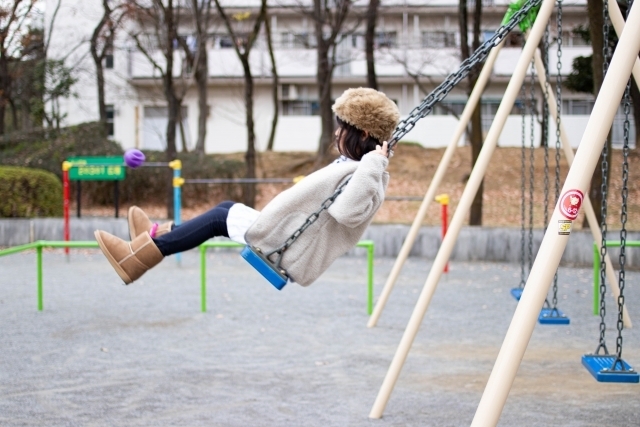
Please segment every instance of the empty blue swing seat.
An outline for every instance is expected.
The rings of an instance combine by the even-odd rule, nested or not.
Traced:
[[[557,309],[547,308],[543,308],[539,316],[538,320],[540,324],[553,324],[566,325],[570,324],[570,319],[561,311]]]
[[[512,296],[518,301],[520,300],[523,290],[523,288],[512,288],[511,291],[510,290]]]
[[[615,355],[597,355],[589,354],[582,356],[582,363],[586,368],[598,382],[627,383],[640,383],[640,375],[628,364],[623,359],[621,362],[625,368],[621,371],[619,363],[614,370],[611,369],[616,357]]]
[[[285,271],[276,267],[259,249],[246,245],[241,252],[241,256],[253,267],[268,281],[277,289],[280,290],[287,284],[288,278]]]

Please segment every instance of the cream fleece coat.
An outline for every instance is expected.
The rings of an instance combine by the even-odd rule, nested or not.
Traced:
[[[374,152],[364,155],[360,162],[348,162],[332,164],[309,175],[293,187],[279,194],[263,209],[255,223],[250,227],[245,235],[245,240],[251,245],[260,249],[264,252],[268,252],[280,246],[305,222],[306,218],[321,207],[322,202],[329,198],[346,178],[352,175],[351,180],[329,209],[322,212],[319,217],[284,253],[282,265],[287,271],[291,280],[303,286],[308,286],[318,278],[332,263],[336,258],[344,254],[358,242],[375,214],[382,204],[390,176],[385,170],[388,164],[388,158]]]

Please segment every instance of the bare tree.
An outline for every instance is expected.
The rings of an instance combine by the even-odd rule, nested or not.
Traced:
[[[269,14],[265,18],[265,32],[268,50],[271,62],[272,82],[272,97],[274,109],[274,112],[270,134],[268,141],[267,148],[268,151],[272,151],[273,149],[279,114],[279,102],[278,95],[279,79],[273,47],[272,39],[271,26],[269,20]]]
[[[195,46],[184,38],[178,38],[183,48],[187,62],[194,71],[193,72],[197,87],[199,112],[198,123],[198,135],[194,151],[203,156],[205,153],[205,145],[209,108],[207,103],[208,99],[208,54],[207,49],[208,31],[211,14],[211,0],[191,0],[190,6],[195,26]],[[184,132],[182,128],[182,121],[181,124],[181,132]]]
[[[589,29],[593,53],[592,57],[593,87],[594,97],[598,95],[603,79],[603,64],[604,60],[603,49],[605,45],[605,41],[603,33],[603,0],[587,0],[587,13],[589,21]],[[589,196],[598,220],[600,223],[602,202],[601,187],[603,183],[601,169],[601,159],[592,176],[591,182],[588,195]],[[608,155],[606,160],[611,164],[612,150],[611,148],[612,140],[610,132],[605,143],[608,148]],[[590,228],[585,216],[582,226],[584,228]],[[610,167],[607,174],[610,175]]]
[[[250,52],[260,32],[261,27],[266,15],[267,0],[261,0],[261,7],[254,21],[252,30],[247,34],[243,34],[237,31],[233,27],[232,20],[221,6],[219,0],[215,0],[216,9],[222,19],[230,37],[232,38],[235,51],[242,65],[244,76],[244,92],[246,116],[247,140],[247,150],[245,155],[246,167],[246,178],[256,178],[256,159],[253,102],[253,96],[254,83],[249,61]],[[253,207],[255,203],[256,190],[254,184],[245,184],[243,192],[243,199],[244,204]],[[243,21],[247,19],[251,16],[250,12],[238,13],[234,15],[236,21]]]
[[[332,108],[332,79],[336,64],[337,47],[347,34],[343,30],[344,23],[350,11],[352,0],[313,0],[313,9],[305,13],[313,19],[317,46],[317,82],[319,98],[319,107],[321,119],[322,129],[315,165],[317,168],[326,162],[333,138],[334,128],[334,122]]]
[[[96,78],[98,97],[98,101],[99,119],[107,133],[107,115],[105,97],[104,63],[107,55],[113,55],[113,46],[116,30],[124,14],[120,13],[115,16],[119,5],[112,9],[110,0],[102,0],[103,14],[100,20],[94,29],[90,41],[90,52],[96,68]]]
[[[166,132],[166,148],[165,153],[167,162],[175,159],[177,153],[176,140],[176,128],[180,117],[182,101],[185,93],[185,84],[176,84],[173,71],[174,67],[174,53],[178,46],[179,6],[172,0],[153,0],[149,3],[142,0],[127,0],[128,9],[127,14],[138,22],[137,28],[129,34],[135,42],[138,49],[147,59],[162,78],[164,95],[167,102],[168,117]],[[168,217],[173,217],[173,199],[172,190],[170,187],[167,196],[167,207]],[[154,55],[157,48],[162,54],[164,63],[157,62]],[[183,145],[187,143],[183,140]]]
[[[474,166],[482,148],[483,142],[481,115],[481,101],[474,110],[470,122],[470,128],[469,132],[472,151],[471,162],[471,166]],[[459,22],[461,49],[461,62],[470,57],[470,49],[468,39],[468,21],[467,0],[459,0]],[[469,225],[482,225],[482,208],[483,186],[484,181],[482,181],[479,187],[470,209]],[[473,27],[473,36],[472,47],[473,51],[477,50],[480,45],[480,30],[482,14],[482,0],[474,0]],[[467,94],[470,95],[477,81],[480,69],[477,65],[470,72],[467,79]]]
[[[12,103],[11,97],[13,77],[11,67],[11,63],[16,61],[20,51],[20,40],[22,33],[26,26],[37,0],[16,0],[8,4],[4,2],[0,6],[0,135],[5,134],[5,121],[6,107]],[[15,107],[13,113],[15,119],[17,115]]]
[[[378,90],[377,78],[375,70],[375,60],[374,56],[375,40],[375,31],[377,20],[379,4],[379,0],[370,0],[369,3],[366,18],[365,47],[367,70],[367,77],[368,87]]]

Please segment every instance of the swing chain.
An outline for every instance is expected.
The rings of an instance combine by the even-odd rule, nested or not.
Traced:
[[[560,194],[560,160],[561,138],[561,121],[562,99],[562,35],[562,0],[558,0],[557,5],[556,26],[557,24],[557,63],[556,68],[557,72],[556,79],[556,130],[555,153],[555,199],[554,203],[557,204]],[[556,308],[557,302],[558,276],[558,269],[554,274],[553,297],[553,307]]]
[[[520,23],[526,16],[530,10],[538,6],[542,0],[529,0],[525,5],[512,16],[508,23],[498,28],[491,38],[484,42],[471,56],[461,63],[460,67],[454,72],[448,75],[444,81],[433,91],[416,107],[412,110],[407,118],[400,121],[389,142],[388,146],[390,151],[396,143],[414,128],[417,121],[431,113],[435,104],[443,100],[448,94],[461,80],[465,78],[474,67],[485,60],[493,47],[498,46],[514,27]]]
[[[545,79],[544,90],[543,117],[544,131],[543,135],[544,157],[544,226],[546,231],[548,223],[549,190],[549,108],[548,104],[549,100],[549,72],[548,68],[549,64],[549,27],[548,23],[544,33],[543,46]]]
[[[531,272],[533,261],[533,216],[534,194],[535,161],[535,153],[534,146],[535,142],[534,133],[534,124],[536,112],[535,89],[535,70],[533,58],[531,62],[530,85],[530,97],[529,101],[530,111],[530,127],[529,152],[530,156],[529,173],[529,218],[528,241],[528,261],[529,273]]]
[[[617,360],[621,359],[622,347],[623,343],[622,332],[624,324],[623,321],[623,311],[625,299],[624,297],[625,279],[626,247],[627,229],[626,231],[627,213],[628,189],[629,163],[628,162],[629,149],[630,125],[629,117],[630,109],[630,99],[631,81],[629,80],[626,87],[624,95],[624,113],[625,117],[624,124],[622,177],[622,189],[621,222],[619,262],[620,266],[619,273],[619,295],[617,300],[618,304],[617,329],[618,333],[616,341],[616,348]],[[624,370],[624,364],[622,369]]]
[[[513,28],[525,18],[529,11],[540,4],[542,0],[530,0],[512,16],[508,23],[498,28],[491,38],[482,44],[470,57],[463,61],[458,70],[452,73],[417,106],[411,112],[408,118],[400,121],[388,144],[388,151],[391,152],[396,143],[412,129],[418,120],[428,115],[432,110],[434,105],[443,100],[456,85],[469,74],[470,70],[480,63],[485,60],[492,48],[500,44]],[[349,182],[349,178],[339,186],[332,195],[323,202],[320,208],[309,216],[301,227],[294,232],[281,246],[265,255],[268,260],[271,255],[278,255],[274,266],[279,269],[284,253],[310,225],[314,223],[322,212],[330,207]]]
[[[351,178],[350,176],[346,181],[339,185],[333,194],[323,201],[319,209],[311,214],[305,221],[300,228],[297,229],[281,246],[265,255],[268,259],[272,254],[279,254],[275,264],[275,266],[279,269],[284,252],[291,246],[303,232],[317,220],[322,212],[330,207],[341,193],[349,182]]]
[[[601,172],[602,177],[601,192],[602,197],[601,204],[601,231],[602,237],[600,251],[600,308],[599,312],[600,316],[600,331],[599,344],[594,354],[598,354],[601,348],[606,356],[609,354],[605,341],[606,323],[605,324],[606,308],[605,300],[606,294],[606,265],[605,258],[607,254],[606,238],[607,234],[607,194],[608,184],[607,180],[608,170],[608,145],[606,140],[602,149]],[[610,53],[608,39],[610,27],[609,22],[608,1],[603,1],[603,38],[604,42],[603,47],[603,79],[606,74],[608,69]]]

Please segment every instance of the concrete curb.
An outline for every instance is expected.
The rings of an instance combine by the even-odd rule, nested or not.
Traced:
[[[521,248],[521,231],[515,228],[466,227],[461,230],[458,240],[451,257],[452,261],[486,261],[519,263]],[[0,246],[14,246],[40,240],[63,240],[63,220],[59,218],[44,218],[40,219],[0,219]],[[396,257],[409,230],[409,225],[389,225],[375,224],[370,226],[362,238],[375,241],[375,256]],[[122,238],[128,238],[128,229],[126,219],[88,217],[71,219],[71,240],[94,240],[93,232],[97,229],[105,230]],[[562,265],[579,266],[591,266],[593,261],[592,237],[589,231],[573,231],[561,263]],[[434,259],[441,244],[440,227],[422,227],[410,256]],[[630,268],[640,268],[640,249],[627,247],[626,262]],[[538,229],[533,231],[533,257],[537,252],[543,236],[543,231]],[[619,251],[615,248],[609,248],[613,263],[617,264]],[[627,240],[640,240],[640,232],[629,232]],[[619,240],[619,231],[609,231],[609,240]],[[355,248],[349,253],[353,255],[365,255],[365,249]],[[525,260],[528,265],[528,246],[525,241]]]

